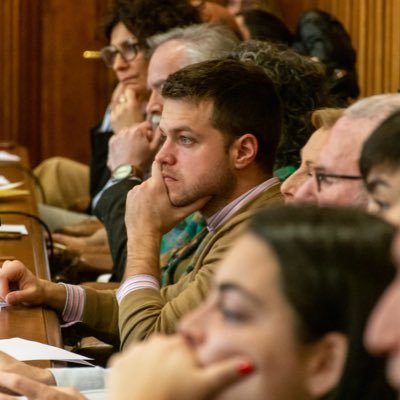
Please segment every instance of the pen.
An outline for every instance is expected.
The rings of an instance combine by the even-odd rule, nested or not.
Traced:
[[[0,232],[0,240],[3,239],[21,239],[22,235],[20,232]]]
[[[15,257],[13,256],[0,256],[0,262],[9,261],[15,260]]]

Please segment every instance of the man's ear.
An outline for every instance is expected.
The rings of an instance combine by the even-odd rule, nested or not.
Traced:
[[[254,161],[257,155],[258,149],[258,142],[255,136],[247,133],[243,135],[236,139],[231,147],[231,153],[233,157],[233,162],[234,166],[238,169],[242,169],[246,167]]]
[[[306,384],[308,391],[313,398],[321,398],[335,388],[339,382],[345,365],[348,351],[348,341],[345,335],[337,332],[325,335],[316,345],[308,362]]]

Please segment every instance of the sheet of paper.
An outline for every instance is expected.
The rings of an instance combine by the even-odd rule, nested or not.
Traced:
[[[0,161],[9,161],[16,162],[21,160],[21,158],[17,155],[15,155],[3,150],[1,150],[0,153]]]
[[[0,227],[0,232],[17,232],[22,234],[23,235],[27,235],[28,233],[27,229],[25,225],[17,224],[1,224]]]
[[[104,389],[100,389],[98,390],[93,390],[85,391],[81,391],[81,394],[88,400],[106,400],[106,392]],[[21,400],[25,400],[28,398],[24,397],[16,397],[17,399]]]
[[[9,339],[0,339],[0,350],[6,353],[20,361],[43,360],[55,360],[60,361],[73,362],[88,365],[92,365],[86,360],[91,360],[90,358],[52,346],[20,338],[13,338]]]
[[[19,181],[17,182],[10,183],[12,182],[2,184],[0,181],[0,190],[7,190],[15,188],[20,186],[25,182]]]
[[[10,181],[4,176],[0,175],[0,184],[1,186],[4,185],[10,184]]]
[[[7,307],[10,305],[4,301],[0,299],[0,310],[1,312],[1,308]]]

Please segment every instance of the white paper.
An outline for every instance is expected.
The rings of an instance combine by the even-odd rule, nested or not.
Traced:
[[[4,301],[0,299],[0,310],[1,312],[1,308],[7,307],[10,305]]]
[[[0,185],[5,185],[10,184],[10,181],[4,176],[0,175]]]
[[[4,184],[0,182],[0,190],[7,190],[15,188],[20,186],[25,182],[19,181],[17,182],[12,182],[14,183],[8,182],[10,183],[4,183]]]
[[[81,391],[80,393],[88,400],[106,400],[106,393],[105,389],[99,389],[97,390]],[[23,400],[27,400],[27,398],[25,397],[16,397],[16,399]]]
[[[1,150],[0,153],[0,161],[9,161],[16,162],[21,160],[21,158],[17,155],[15,155],[3,150]]]
[[[15,232],[20,233],[23,235],[27,235],[28,233],[27,229],[25,225],[15,224],[1,224],[0,227],[0,232]]]
[[[0,339],[0,350],[15,358],[20,361],[43,360],[55,360],[60,361],[73,362],[88,365],[92,365],[86,360],[91,360],[90,358],[55,347],[37,342],[19,338],[13,338],[9,339]]]

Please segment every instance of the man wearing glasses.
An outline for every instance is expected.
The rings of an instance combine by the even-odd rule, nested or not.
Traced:
[[[400,94],[386,94],[366,98],[357,102],[346,110],[332,128],[329,138],[319,154],[315,168],[310,168],[309,177],[298,189],[294,196],[298,202],[315,202],[319,205],[347,205],[366,208],[368,199],[359,170],[358,162],[363,144],[378,124],[390,114],[396,110],[400,109]]]

